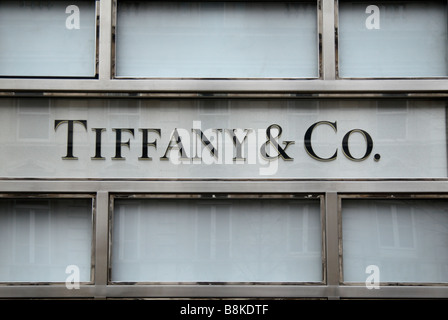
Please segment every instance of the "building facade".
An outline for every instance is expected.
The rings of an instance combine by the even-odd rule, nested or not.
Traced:
[[[293,299],[448,298],[448,180],[447,144],[448,40],[447,1],[362,1],[330,0],[300,1],[130,1],[124,0],[22,1],[0,0],[0,298],[289,298]]]

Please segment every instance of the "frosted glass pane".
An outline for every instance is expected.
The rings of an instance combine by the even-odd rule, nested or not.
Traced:
[[[95,1],[8,1],[0,0],[0,76],[78,77],[91,77],[95,76],[96,52],[96,24]]]
[[[343,200],[342,205],[343,266],[344,280],[348,282],[365,282],[370,273],[366,273],[366,267],[373,264],[379,267],[379,282],[413,282],[444,283],[448,282],[448,202],[444,200]]]
[[[447,56],[448,37],[447,32],[447,1],[340,1],[339,12],[339,40],[338,44],[339,56],[339,77],[444,77],[448,75]]]
[[[90,281],[92,237],[92,201],[88,199],[79,199],[75,200],[67,199],[29,200],[23,199],[0,199],[0,282],[65,282],[69,275],[74,275],[73,271],[66,273],[67,266],[74,265],[79,268],[79,281]]]
[[[288,282],[322,281],[322,274],[320,204],[319,200],[301,201],[264,200],[225,200],[221,201],[193,200],[156,200],[116,200],[113,214],[112,281],[161,282]]]
[[[188,2],[118,1],[116,40],[116,76],[121,77],[176,77],[225,78],[278,77],[282,78],[299,77],[318,78],[318,56],[317,5],[315,1],[297,3],[292,2]]]

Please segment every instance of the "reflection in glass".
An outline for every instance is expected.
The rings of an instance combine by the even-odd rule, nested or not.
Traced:
[[[448,77],[447,52],[448,39],[447,28],[447,6],[446,1],[345,1],[339,1],[339,31],[338,35],[339,69],[339,76],[343,78],[363,78],[418,77]]]
[[[112,281],[167,282],[257,282],[285,281],[289,282],[322,281],[320,200],[295,201],[266,199],[262,200],[192,200],[180,199],[162,200],[148,199],[146,200],[115,200],[112,241]]]
[[[121,77],[159,77],[228,78],[256,78],[260,77],[289,78],[318,78],[318,54],[317,9],[316,1],[302,2],[192,2],[118,1],[116,40],[116,76]]]
[[[79,281],[90,281],[92,238],[92,199],[85,199],[0,199],[0,282],[65,282],[68,276],[65,269],[73,264],[79,268]]]
[[[368,274],[364,273],[368,265],[378,265],[380,272],[380,282],[418,282],[444,283],[448,282],[448,202],[444,200],[365,200],[343,199],[342,204],[343,269],[345,282],[362,282],[366,281]]]
[[[22,1],[0,0],[0,76],[47,77],[94,77],[96,61],[96,24],[95,1],[91,0],[59,1],[40,1],[28,0]]]

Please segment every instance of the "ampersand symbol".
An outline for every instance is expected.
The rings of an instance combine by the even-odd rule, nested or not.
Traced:
[[[280,157],[281,157],[285,160],[289,161],[294,159],[290,157],[286,154],[286,149],[287,149],[289,145],[294,144],[294,141],[284,141],[283,144],[285,145],[283,149],[280,145],[279,145],[277,141],[280,137],[282,133],[282,129],[279,125],[275,124],[271,124],[266,130],[266,135],[268,140],[261,146],[260,151],[263,157],[267,159],[268,160],[274,160]],[[272,145],[275,149],[278,155],[272,156],[268,154],[266,149],[268,145]],[[277,136],[273,137],[270,130],[274,129],[274,128],[278,130],[278,132]]]

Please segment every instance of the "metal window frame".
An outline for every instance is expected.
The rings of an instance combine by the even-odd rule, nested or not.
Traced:
[[[10,285],[0,286],[0,298],[129,298],[208,298],[212,297],[231,298],[281,298],[356,299],[377,298],[381,299],[392,298],[448,298],[448,286],[433,285],[427,286],[411,286],[407,285],[389,286],[381,286],[379,290],[369,290],[363,285],[346,285],[340,283],[340,275],[339,246],[340,236],[338,213],[339,197],[347,195],[368,194],[379,195],[405,193],[439,197],[448,194],[448,184],[446,179],[437,180],[318,180],[250,180],[246,181],[230,180],[153,180],[102,180],[0,179],[1,193],[22,195],[31,193],[35,195],[54,194],[95,194],[96,202],[95,241],[95,267],[93,284],[82,284],[79,290],[67,290],[64,285],[43,285],[35,284],[14,286]],[[156,197],[161,194],[209,193],[210,189],[214,192],[243,195],[248,193],[255,194],[323,194],[325,210],[325,245],[324,264],[326,264],[326,283],[321,285],[283,285],[279,284],[258,286],[250,285],[214,285],[210,286],[198,285],[112,285],[108,283],[109,259],[108,255],[109,239],[110,196],[120,194],[152,194]]]
[[[90,249],[90,257],[91,261],[90,265],[90,280],[81,282],[80,285],[91,285],[95,283],[94,273],[95,275],[95,265],[94,261],[95,257],[95,242],[96,234],[95,230],[96,218],[96,199],[94,194],[90,193],[79,193],[75,194],[65,193],[18,193],[0,193],[0,200],[4,199],[11,200],[53,200],[64,199],[68,200],[85,199],[91,199],[91,236],[92,234]],[[38,281],[34,282],[24,281],[0,281],[0,288],[3,286],[28,286],[32,285],[41,286],[58,286],[65,285],[65,282],[51,281],[53,282]]]
[[[396,193],[384,194],[381,193],[377,194],[340,194],[338,198],[338,210],[339,232],[339,266],[340,274],[339,276],[341,285],[350,286],[363,286],[365,283],[353,282],[348,282],[344,281],[343,262],[343,241],[342,218],[343,212],[342,203],[344,199],[371,200],[423,200],[430,201],[436,199],[448,200],[448,194],[412,193]],[[448,287],[448,282],[403,282],[398,281],[394,282],[380,282],[379,286],[431,286]]]
[[[11,79],[15,79],[21,82],[21,81],[25,82],[28,80],[35,80],[44,81],[54,79],[51,81],[91,81],[99,78],[99,67],[98,69],[99,61],[99,44],[100,18],[100,2],[104,0],[89,0],[94,2],[94,11],[95,19],[94,32],[95,44],[94,61],[91,62],[94,64],[94,72],[93,76],[69,76],[71,75],[63,76],[18,76],[10,75],[0,76],[0,82],[7,81]]]
[[[179,79],[175,80],[143,79],[114,79],[112,75],[113,65],[112,53],[113,47],[113,0],[99,0],[98,79],[26,79],[16,78],[0,79],[0,94],[6,96],[118,96],[131,96],[140,95],[164,97],[175,96],[196,97],[204,95],[230,96],[237,95],[241,97],[254,96],[269,97],[339,97],[345,94],[354,97],[397,95],[403,97],[448,97],[448,79],[359,79],[355,80],[347,79],[336,79],[336,60],[337,0],[317,0],[319,16],[319,26],[321,65],[321,79],[303,80],[275,80],[265,79],[243,80],[227,80]]]
[[[169,285],[190,286],[195,285],[202,286],[212,284],[209,282],[138,282],[114,281],[111,278],[112,267],[111,264],[112,258],[113,232],[114,208],[114,202],[116,199],[123,200],[164,200],[169,199],[174,201],[179,200],[202,200],[208,203],[215,201],[222,202],[228,200],[251,200],[255,201],[260,200],[286,200],[291,201],[312,200],[319,201],[320,211],[321,235],[321,271],[322,281],[280,282],[271,282],[267,281],[259,282],[213,282],[212,285],[223,286],[254,286],[283,285],[288,286],[293,285],[297,286],[316,285],[324,285],[326,281],[325,249],[325,205],[323,194],[292,194],[280,193],[276,194],[260,193],[255,194],[247,193],[204,193],[160,194],[120,194],[111,194],[109,203],[110,207],[109,218],[109,250],[108,283],[111,285],[116,285],[120,286],[125,285],[152,285],[165,286]]]
[[[327,299],[448,298],[448,286],[433,285],[415,286],[402,285],[394,286],[383,286],[378,290],[369,290],[363,285],[346,285],[341,283],[340,273],[340,196],[363,194],[377,195],[392,194],[417,194],[437,196],[448,194],[448,178],[438,179],[272,179],[265,180],[203,179],[16,179],[0,178],[0,189],[2,194],[23,196],[29,194],[36,196],[62,194],[72,195],[87,194],[94,195],[95,203],[93,276],[94,282],[90,284],[82,284],[79,290],[69,290],[62,284],[42,284],[0,285],[0,298],[98,298],[208,298],[212,297],[229,298],[306,298]],[[108,284],[109,266],[110,196],[120,194],[161,194],[210,193],[210,191],[217,193],[238,194],[322,194],[324,199],[325,215],[325,252],[322,260],[326,267],[325,284],[289,285],[270,284],[261,286],[245,285],[115,285]],[[360,99],[369,98],[446,99],[448,95],[448,79],[336,79],[336,56],[337,0],[318,0],[321,28],[319,34],[321,38],[321,79],[305,80],[182,80],[159,80],[113,79],[112,34],[113,0],[98,0],[99,15],[97,79],[26,79],[16,78],[0,79],[0,95],[5,97],[126,98],[133,97],[167,99],[172,98],[201,98],[226,99],[236,98],[313,99],[341,98]]]
[[[112,58],[111,78],[122,81],[125,80],[146,80],[165,81],[182,80],[180,81],[190,80],[211,81],[215,80],[232,81],[240,81],[244,80],[251,81],[266,80],[270,81],[275,80],[285,81],[298,80],[318,80],[322,79],[322,35],[323,17],[320,2],[322,0],[296,0],[284,1],[287,2],[297,3],[304,2],[316,2],[316,36],[317,62],[315,66],[317,71],[317,77],[266,77],[246,77],[230,78],[222,77],[214,78],[188,77],[172,77],[134,76],[119,76],[116,71],[117,59],[116,51],[117,45],[117,37],[116,33],[118,17],[118,1],[126,2],[126,0],[113,0],[112,7]],[[274,3],[278,1],[268,0],[257,0],[259,1],[249,0],[244,1],[238,0],[198,0],[194,1],[190,0],[186,2],[248,2],[270,2]],[[169,0],[173,2],[180,2],[173,0]]]
[[[392,80],[390,81],[405,80],[417,81],[420,80],[448,80],[448,76],[436,76],[420,77],[404,76],[382,77],[341,77],[339,73],[339,61],[340,57],[339,52],[339,29],[340,3],[345,1],[349,2],[351,0],[334,0],[335,2],[334,12],[335,20],[334,29],[335,27],[335,45],[336,55],[334,61],[335,61],[336,79],[355,81],[357,80],[374,81],[374,80],[379,81]],[[422,0],[398,0],[395,2],[422,2]],[[372,3],[379,2],[386,2],[379,0],[375,0],[370,2]],[[447,11],[448,9],[448,2],[447,4]]]

